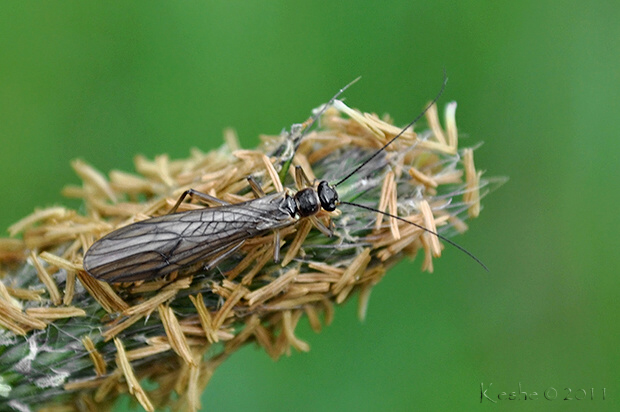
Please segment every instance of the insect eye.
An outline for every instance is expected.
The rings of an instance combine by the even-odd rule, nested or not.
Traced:
[[[334,211],[336,208],[339,200],[338,195],[334,187],[329,186],[329,184],[325,181],[321,181],[319,184],[317,189],[322,208],[327,211]]]

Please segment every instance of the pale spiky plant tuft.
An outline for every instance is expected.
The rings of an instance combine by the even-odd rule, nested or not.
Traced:
[[[318,215],[326,223],[332,218],[336,235],[328,239],[305,220],[281,232],[283,263],[274,264],[272,235],[248,240],[240,250],[209,272],[198,265],[179,275],[144,283],[112,285],[95,280],[82,269],[83,252],[99,237],[128,223],[167,213],[181,193],[190,187],[233,203],[251,199],[246,177],[253,174],[267,192],[280,189],[279,173],[291,163],[302,166],[309,175],[332,181],[346,174],[401,130],[386,119],[353,110],[339,101],[322,116],[323,127],[306,135],[296,151],[292,148],[304,127],[297,124],[288,135],[266,137],[259,150],[239,150],[234,133],[227,131],[225,147],[207,154],[195,149],[187,159],[171,161],[165,154],[151,161],[139,156],[135,158],[136,175],[113,170],[107,177],[79,159],[71,164],[84,184],[65,188],[64,195],[84,199],[86,214],[60,207],[39,210],[9,228],[11,235],[22,234],[24,239],[0,239],[0,261],[6,273],[0,283],[0,367],[0,410],[23,410],[61,407],[65,410],[108,410],[121,392],[130,392],[147,411],[167,405],[176,410],[199,410],[200,396],[217,366],[244,344],[256,342],[274,359],[294,349],[307,352],[309,345],[295,335],[296,324],[304,314],[316,332],[333,317],[333,307],[358,291],[360,317],[364,316],[370,291],[392,265],[407,256],[423,255],[422,269],[432,271],[432,258],[441,255],[442,246],[436,237],[404,222],[359,208],[343,205],[339,211]],[[340,199],[385,210],[443,234],[466,231],[465,218],[478,216],[481,198],[489,191],[491,182],[475,170],[472,149],[459,151],[455,118],[456,103],[448,104],[444,131],[434,106],[427,112],[428,130],[407,131],[384,152],[339,187]],[[147,391],[141,384],[146,379],[156,382],[157,389]],[[186,203],[183,210],[202,206]],[[287,175],[286,186],[294,180]]]

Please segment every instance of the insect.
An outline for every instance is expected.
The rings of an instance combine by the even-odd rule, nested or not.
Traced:
[[[422,226],[397,216],[355,203],[340,201],[336,187],[347,180],[382,152],[411,126],[420,119],[442,94],[447,80],[446,76],[438,94],[418,116],[382,147],[335,184],[331,185],[323,179],[315,188],[299,166],[295,171],[296,193],[289,189],[265,195],[260,185],[250,176],[248,182],[256,198],[242,203],[230,204],[214,197],[191,189],[183,193],[169,214],[140,221],[113,231],[95,242],[85,254],[83,263],[86,271],[95,278],[110,283],[152,280],[200,263],[207,269],[213,268],[240,248],[249,239],[274,233],[274,261],[279,260],[280,230],[295,224],[301,219],[310,219],[316,228],[329,237],[333,231],[315,217],[322,210],[332,212],[340,205],[348,205],[384,214],[417,227],[445,241],[465,253],[487,270],[486,266],[477,258],[461,246],[441,235]],[[175,213],[178,207],[187,196],[198,196],[219,206]],[[299,141],[316,120],[356,79],[337,93],[311,120]]]

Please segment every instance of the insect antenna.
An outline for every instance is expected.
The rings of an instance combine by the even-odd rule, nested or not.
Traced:
[[[395,136],[374,153],[367,159],[356,167],[348,174],[332,186],[335,187],[345,182],[382,152],[397,139],[404,134],[407,129],[412,126],[425,115],[428,110],[436,103],[443,93],[448,79],[444,70],[444,79],[440,90],[435,97],[415,119],[406,126]],[[485,264],[473,254],[455,242],[436,232],[416,223],[410,221],[406,219],[368,206],[344,201],[340,201],[339,204],[344,205],[348,205],[359,208],[382,214],[389,217],[405,222],[431,234],[455,247],[467,255],[475,261],[488,272],[489,270]]]
[[[444,70],[444,79],[440,90],[436,96],[425,108],[418,116],[400,131],[397,135],[387,142],[384,146],[379,149],[366,160],[359,165],[343,178],[332,186],[336,187],[343,183],[356,173],[367,164],[387,148],[391,144],[397,139],[404,134],[407,129],[415,124],[419,119],[423,117],[430,108],[436,103],[443,93],[448,79]]]
[[[350,202],[340,201],[340,205],[347,205],[363,209],[382,214],[389,217],[399,220],[414,226],[433,235],[455,247],[467,255],[474,260],[488,272],[490,271],[485,264],[473,254],[455,242],[436,232],[416,223],[410,221],[402,217],[395,215],[367,206]]]

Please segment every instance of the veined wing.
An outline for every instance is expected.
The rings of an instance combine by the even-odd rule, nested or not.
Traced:
[[[136,281],[151,278],[156,278],[200,261],[207,263],[209,259],[247,239],[262,235],[270,231],[288,226],[296,222],[286,209],[284,193],[275,193],[243,203],[176,213],[148,219],[123,227],[108,234],[93,244],[84,257],[84,268],[93,277],[108,282]]]

